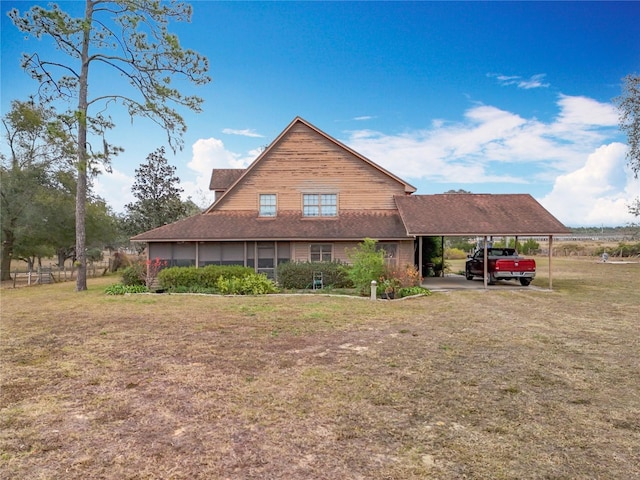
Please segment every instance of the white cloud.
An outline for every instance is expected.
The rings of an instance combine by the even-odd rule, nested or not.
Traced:
[[[122,213],[126,204],[136,201],[131,192],[131,188],[134,182],[134,178],[127,175],[114,168],[110,173],[105,171],[104,166],[99,166],[100,174],[93,182],[93,192],[106,200],[108,205],[117,213]]]
[[[558,175],[573,171],[582,166],[587,156],[610,137],[615,123],[612,106],[587,98],[561,95],[558,100],[559,115],[547,124],[535,118],[527,119],[513,113],[489,105],[476,105],[465,112],[464,121],[455,123],[442,120],[433,121],[430,128],[394,135],[368,130],[351,131],[345,143],[382,166],[408,180],[417,179],[445,183],[527,183],[536,180],[550,181]],[[511,173],[504,173],[508,167]]]
[[[550,86],[550,84],[543,81],[547,74],[537,74],[533,75],[527,79],[520,76],[510,76],[491,73],[486,75],[497,79],[499,84],[503,86],[508,86],[515,85],[519,88],[526,90],[536,88],[546,88]]]
[[[618,114],[615,108],[612,104],[598,102],[591,98],[580,96],[572,96],[560,95],[558,103],[561,108],[561,113],[558,120],[559,125],[576,126],[602,126],[615,127],[618,123]]]
[[[213,195],[209,190],[209,185],[213,168],[246,168],[260,153],[259,149],[249,151],[246,155],[237,154],[226,149],[223,142],[220,140],[212,137],[210,138],[197,140],[192,146],[192,159],[186,166],[195,173],[196,177],[194,181],[185,181],[180,184],[184,191],[183,197],[191,196],[194,201],[198,204],[202,204],[203,200],[210,204],[213,200]]]
[[[622,225],[634,221],[627,207],[640,193],[640,185],[625,169],[626,144],[612,143],[597,148],[587,159],[583,167],[558,177],[554,183],[553,190],[539,201],[549,210],[553,212],[565,224],[574,226],[597,225]]]
[[[364,115],[366,116],[358,116],[353,118],[353,120],[358,121],[365,121],[373,119],[377,118],[376,117],[368,115]]]
[[[252,129],[234,129],[226,128],[224,129],[223,129],[222,133],[230,135],[237,135],[249,137],[254,138],[264,138],[264,136],[260,134],[259,134]]]

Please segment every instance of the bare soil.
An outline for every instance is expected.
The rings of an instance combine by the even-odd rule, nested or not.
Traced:
[[[329,479],[640,479],[640,264],[602,264],[591,258],[554,259],[553,292],[530,289],[450,292],[406,300],[374,302],[359,298],[312,295],[300,296],[230,297],[187,295],[136,295],[112,297],[101,292],[118,277],[91,279],[89,292],[75,293],[73,283],[1,290],[0,479]],[[534,283],[546,285],[543,267]]]

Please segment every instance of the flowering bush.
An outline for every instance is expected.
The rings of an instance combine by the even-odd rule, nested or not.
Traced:
[[[152,260],[149,259],[144,262],[139,262],[133,263],[122,271],[122,283],[125,285],[143,285],[150,289],[153,284],[159,272],[168,265],[167,261],[156,258]]]
[[[380,279],[380,284],[384,287],[385,291],[392,291],[399,288],[419,286],[421,282],[420,274],[418,270],[414,265],[406,264],[404,267],[400,268],[390,265],[386,265],[384,274]],[[386,290],[389,288],[393,290]]]
[[[169,264],[166,260],[160,260],[157,256],[154,260],[148,259],[146,260],[145,284],[147,288],[151,288],[157,277],[159,272]]]

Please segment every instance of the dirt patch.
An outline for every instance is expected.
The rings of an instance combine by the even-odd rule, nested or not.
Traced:
[[[160,478],[387,479],[640,478],[640,400],[638,396],[640,353],[637,332],[640,279],[636,265],[620,265],[605,272],[595,263],[568,259],[555,261],[554,291],[543,295],[530,289],[450,292],[399,302],[374,302],[335,297],[227,297],[148,295],[109,297],[100,293],[109,279],[92,281],[89,292],[75,293],[71,284],[2,291],[2,387],[0,391],[0,478]]]

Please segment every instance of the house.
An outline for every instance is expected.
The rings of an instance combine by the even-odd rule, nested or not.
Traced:
[[[415,195],[415,187],[336,140],[301,118],[296,117],[247,169],[213,169],[210,187],[216,195],[213,205],[201,214],[137,235],[132,241],[148,243],[148,257],[167,260],[171,265],[241,264],[274,278],[278,263],[292,261],[348,261],[348,251],[367,237],[376,239],[391,263],[422,265],[422,237],[448,235],[551,235],[569,231],[529,195],[478,195],[468,194]]]

